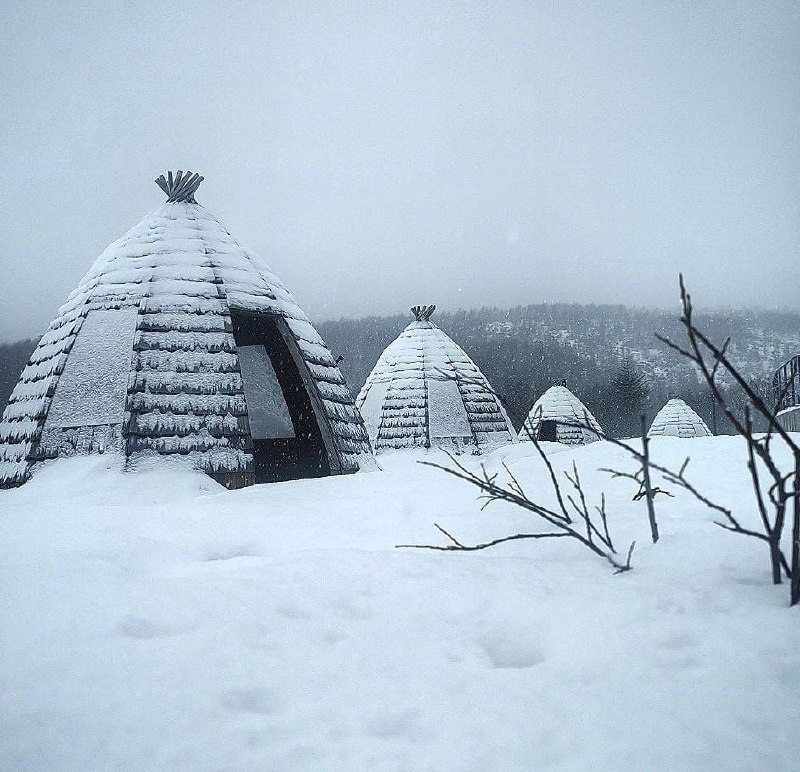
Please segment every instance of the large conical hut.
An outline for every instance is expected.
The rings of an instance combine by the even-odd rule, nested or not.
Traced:
[[[647,437],[666,436],[689,438],[711,436],[711,431],[702,419],[687,403],[680,399],[670,399],[655,416],[648,432]]]
[[[519,440],[524,441],[534,438],[538,441],[550,441],[570,445],[581,445],[597,441],[603,430],[593,415],[577,397],[567,388],[566,381],[562,380],[545,391],[533,405],[519,433]]]
[[[363,415],[372,444],[376,451],[387,449],[440,446],[457,451],[468,448],[480,449],[492,444],[514,442],[515,433],[502,405],[483,374],[466,353],[431,320],[435,305],[413,307],[414,319],[382,353],[357,398],[356,403]]]
[[[183,456],[229,488],[253,483],[351,472],[359,469],[359,457],[370,452],[366,432],[349,390],[329,350],[282,283],[255,254],[239,244],[219,220],[194,200],[202,176],[179,172],[157,179],[168,200],[103,252],[62,307],[38,345],[11,396],[0,425],[0,486],[22,484],[40,460],[79,454],[118,452],[132,458],[142,454]]]

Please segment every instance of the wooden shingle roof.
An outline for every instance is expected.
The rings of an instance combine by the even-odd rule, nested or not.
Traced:
[[[490,443],[514,442],[515,433],[502,405],[483,374],[467,354],[430,319],[434,306],[419,306],[412,309],[416,317],[382,353],[357,398],[356,403],[363,415],[373,446],[376,450],[391,448],[426,447],[454,442],[480,447]]]
[[[556,442],[569,445],[587,444],[598,440],[602,430],[594,416],[576,396],[564,385],[557,384],[547,389],[534,403],[519,433],[519,440],[524,441],[529,440],[531,434],[538,439],[538,431],[542,421],[554,421]]]
[[[711,432],[703,420],[687,403],[680,399],[670,399],[655,416],[648,432],[648,437],[669,436],[684,438],[711,436]]]

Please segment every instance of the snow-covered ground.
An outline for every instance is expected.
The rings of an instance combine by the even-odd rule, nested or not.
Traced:
[[[0,768],[11,770],[280,770],[789,769],[800,763],[800,611],[788,608],[788,589],[770,585],[766,548],[759,542],[719,530],[712,513],[683,493],[656,501],[662,541],[651,545],[644,502],[632,502],[632,484],[597,472],[601,466],[633,467],[619,449],[600,443],[575,449],[549,446],[558,469],[577,461],[591,499],[606,491],[612,534],[622,550],[635,538],[634,571],[614,577],[607,563],[568,539],[516,542],[473,554],[394,549],[401,542],[442,543],[434,520],[467,542],[539,527],[525,514],[497,504],[480,513],[473,487],[415,462],[425,454],[383,455],[384,471],[226,491],[204,476],[172,467],[122,474],[112,457],[56,461],[21,488],[0,493]],[[743,445],[735,438],[657,439],[652,443],[657,459],[677,465],[690,452],[690,475],[708,494],[753,523]],[[503,457],[529,490],[548,497],[544,468],[528,443],[495,451],[484,463],[497,470]]]

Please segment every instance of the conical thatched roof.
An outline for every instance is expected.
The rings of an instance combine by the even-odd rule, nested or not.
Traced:
[[[533,405],[518,436],[521,441],[530,440],[531,434],[538,440],[550,440],[569,445],[587,444],[598,440],[602,429],[593,415],[577,397],[562,382],[547,389]]]
[[[33,354],[9,400],[0,425],[0,485],[20,484],[27,478],[32,462],[57,456],[113,450],[130,455],[143,451],[188,455],[197,466],[232,486],[258,481],[259,464],[287,467],[276,477],[305,476],[357,470],[359,455],[370,452],[365,429],[343,378],[329,350],[282,283],[255,254],[235,240],[220,221],[193,200],[201,176],[179,173],[157,180],[169,199],[101,253],[60,310]],[[254,363],[251,374],[246,373],[244,353]]]
[[[656,415],[648,432],[648,437],[663,436],[670,436],[684,438],[702,437],[712,435],[705,423],[696,412],[681,399],[670,399]]]
[[[415,318],[381,355],[357,398],[356,403],[362,412],[374,449],[441,446],[458,448],[464,446],[480,447],[492,443],[507,443],[515,440],[515,433],[503,407],[484,376],[467,354],[430,319],[435,306],[419,306],[412,309]]]

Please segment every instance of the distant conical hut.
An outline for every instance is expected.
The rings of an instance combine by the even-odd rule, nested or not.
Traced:
[[[11,396],[0,425],[0,486],[23,484],[37,461],[88,453],[119,452],[130,458],[146,453],[185,457],[229,488],[254,483],[357,471],[360,455],[370,452],[365,428],[347,386],[329,350],[283,284],[256,255],[236,242],[220,221],[194,200],[202,176],[179,172],[156,179],[168,200],[102,253],[63,306],[38,345]]]
[[[523,441],[530,440],[532,435],[537,441],[550,441],[570,445],[581,445],[597,441],[602,430],[594,416],[585,406],[566,386],[566,381],[562,381],[545,391],[533,405],[519,433],[519,439]]]
[[[480,449],[488,445],[515,442],[515,433],[502,405],[483,374],[466,353],[431,320],[435,305],[413,307],[414,319],[382,353],[355,401],[362,413],[374,450],[440,446],[456,450],[469,447]]]
[[[688,438],[711,436],[711,432],[700,416],[681,399],[670,399],[656,415],[648,432],[648,437],[665,436]]]

